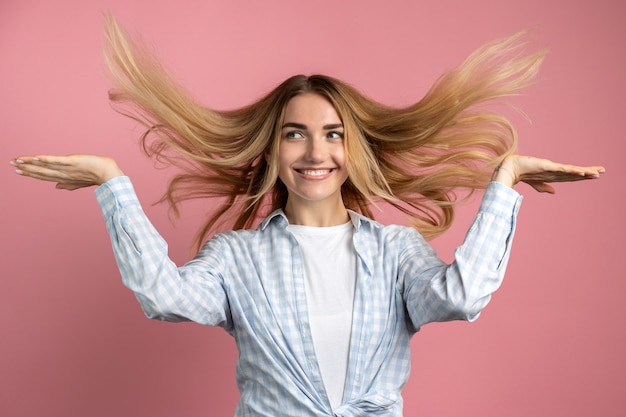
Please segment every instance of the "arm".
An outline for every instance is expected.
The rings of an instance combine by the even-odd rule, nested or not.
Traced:
[[[510,254],[511,246],[516,226],[516,220],[522,198],[516,191],[498,182],[493,182],[487,188],[478,213],[468,231],[462,245],[456,248],[453,262],[448,265],[439,259],[432,247],[419,235],[407,240],[402,254],[400,268],[400,278],[404,284],[403,298],[413,326],[417,329],[427,323],[439,321],[461,320],[472,321],[478,318],[481,311],[488,303],[491,296],[501,285]]]
[[[526,182],[539,192],[555,193],[549,182],[574,181],[597,178],[605,169],[599,166],[581,167],[556,163],[548,160],[525,156],[513,155],[506,158],[493,174],[493,183],[489,185],[477,216],[467,234],[464,243],[456,249],[454,262],[450,265],[443,264],[426,243],[417,240],[406,246],[402,272],[405,284],[404,299],[413,324],[417,328],[428,322],[461,319],[471,321],[477,318],[490,299],[491,295],[501,284],[510,253],[521,197],[511,187],[520,182]]]
[[[219,325],[229,329],[228,304],[220,272],[224,269],[218,240],[211,241],[194,260],[179,268],[168,258],[168,245],[146,217],[137,198],[131,183],[127,177],[116,177],[96,189],[96,196],[100,205],[112,243],[116,259],[124,284],[135,293],[147,317],[160,320],[175,321],[189,320],[208,325]]]
[[[145,216],[130,181],[111,158],[89,155],[51,156],[38,155],[18,157],[10,162],[16,169],[17,174],[40,180],[56,182],[58,189],[74,190],[97,185],[96,195],[104,217],[124,284],[134,292],[148,317],[171,321],[192,320],[203,324],[228,326],[228,313],[226,297],[219,274],[220,258],[214,255],[219,251],[218,242],[203,248],[203,254],[179,269],[168,257],[167,244]]]

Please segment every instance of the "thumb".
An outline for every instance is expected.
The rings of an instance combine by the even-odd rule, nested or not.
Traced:
[[[81,188],[85,186],[83,186],[74,184],[62,183],[58,183],[55,185],[55,189],[60,189],[72,191]]]
[[[555,190],[552,186],[547,183],[543,182],[532,181],[528,181],[527,183],[538,192],[553,194],[555,194]]]

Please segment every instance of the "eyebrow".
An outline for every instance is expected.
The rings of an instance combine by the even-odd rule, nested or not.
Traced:
[[[289,122],[291,123],[286,123],[282,126],[283,130],[285,128],[295,128],[305,130],[307,129],[307,126],[303,124]],[[331,130],[341,128],[343,128],[343,124],[339,123],[337,124],[331,124],[325,125],[323,126],[324,130]]]

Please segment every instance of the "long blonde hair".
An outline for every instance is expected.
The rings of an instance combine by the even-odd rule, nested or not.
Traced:
[[[109,47],[106,56],[116,87],[110,94],[111,101],[127,105],[117,110],[148,127],[141,140],[147,153],[179,165],[185,170],[172,178],[164,198],[178,214],[178,203],[188,199],[214,197],[223,197],[222,203],[208,219],[198,234],[198,246],[211,233],[223,226],[238,229],[252,227],[258,219],[286,203],[287,190],[278,178],[277,154],[285,106],[294,95],[310,92],[323,96],[333,104],[343,123],[349,177],[342,189],[342,196],[347,207],[373,218],[372,205],[382,200],[403,211],[426,238],[438,235],[452,224],[455,205],[461,196],[465,197],[487,185],[492,169],[516,149],[517,135],[507,118],[485,108],[484,104],[503,97],[518,94],[533,81],[546,50],[528,52],[527,32],[521,32],[479,48],[457,67],[443,75],[419,102],[404,108],[387,106],[369,98],[347,83],[325,75],[299,75],[289,78],[256,102],[235,110],[214,110],[201,105],[179,85],[147,50],[129,37],[111,16],[105,16],[105,32]]]

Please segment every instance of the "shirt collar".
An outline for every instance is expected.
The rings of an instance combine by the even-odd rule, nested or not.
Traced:
[[[273,219],[276,219],[276,221],[279,221],[285,225],[285,226],[288,225],[288,221],[284,212],[282,209],[277,209],[264,219],[260,225],[260,230],[265,230],[270,223],[271,223]]]
[[[379,228],[381,225],[377,222],[363,215],[348,209],[348,213],[351,221],[356,232],[358,232],[362,224],[365,223],[371,225],[372,227]],[[286,215],[282,209],[277,209],[264,219],[260,225],[260,230],[265,230],[272,221],[277,221],[285,227],[289,224]]]

